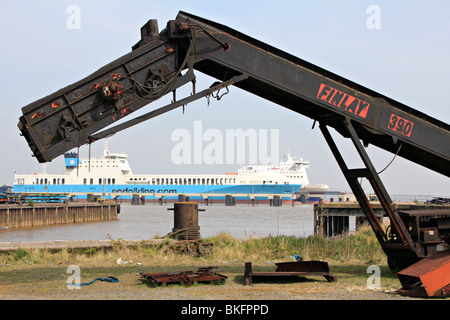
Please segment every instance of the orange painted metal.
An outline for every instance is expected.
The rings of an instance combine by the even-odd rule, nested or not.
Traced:
[[[433,297],[434,296],[450,296],[450,250],[437,252],[406,268],[397,273],[397,275],[402,285],[399,293],[407,295],[421,295],[417,293],[422,291],[425,296]]]

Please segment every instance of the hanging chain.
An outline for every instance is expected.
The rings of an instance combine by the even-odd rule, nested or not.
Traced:
[[[88,159],[89,166],[88,170],[90,173],[91,163],[91,143],[89,143],[89,161]]]

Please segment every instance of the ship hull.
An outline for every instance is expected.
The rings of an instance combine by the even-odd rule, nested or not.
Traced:
[[[75,199],[86,199],[86,193],[100,194],[104,193],[106,198],[118,197],[122,199],[131,199],[133,193],[137,193],[149,199],[156,199],[163,195],[165,199],[178,199],[178,194],[183,194],[190,197],[191,200],[198,199],[202,199],[207,196],[211,199],[225,199],[225,195],[229,195],[233,196],[238,200],[247,200],[252,198],[259,199],[268,199],[270,195],[291,196],[299,191],[301,184],[285,185],[187,185],[150,185],[146,184],[126,185],[100,185],[14,185],[14,192],[21,193],[29,192],[30,193],[64,193],[73,194]]]

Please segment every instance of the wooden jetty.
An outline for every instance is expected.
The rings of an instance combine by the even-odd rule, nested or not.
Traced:
[[[35,203],[31,204],[27,203],[19,204],[4,204],[0,205],[0,229],[4,229],[28,227],[45,226],[61,224],[65,224],[89,222],[118,220],[118,205],[113,201],[105,201],[97,203],[86,202],[46,203]]]
[[[366,217],[358,202],[354,201],[324,202],[320,201],[314,205],[314,234],[323,236],[330,237],[348,232],[349,228],[349,217],[355,217],[355,224],[356,228],[366,221]],[[395,202],[396,210],[410,210],[429,209],[439,207],[437,206],[422,204],[414,202]],[[379,201],[369,201],[377,217],[381,222],[385,214],[385,213]]]

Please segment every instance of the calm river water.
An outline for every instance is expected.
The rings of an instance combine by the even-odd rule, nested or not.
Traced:
[[[130,240],[140,240],[152,238],[156,236],[163,236],[171,232],[174,224],[173,212],[166,209],[173,208],[173,204],[166,204],[162,205],[150,204],[139,206],[128,204],[121,204],[121,210],[118,220],[114,221],[85,223],[20,229],[8,229],[0,230],[0,242],[52,241],[57,240],[99,240],[108,238]],[[235,237],[241,238],[256,237],[272,235],[291,235],[299,237],[306,237],[313,234],[313,205],[284,205],[280,207],[272,207],[267,204],[261,204],[253,206],[246,204],[236,204],[236,206],[226,206],[222,204],[215,204],[207,206],[200,204],[199,208],[206,210],[199,212],[200,235],[205,238],[225,232]],[[350,230],[354,230],[354,224],[350,218]]]

